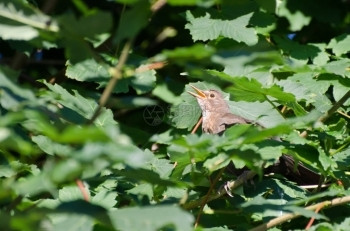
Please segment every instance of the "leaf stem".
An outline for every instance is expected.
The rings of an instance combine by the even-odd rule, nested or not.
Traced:
[[[284,115],[277,107],[267,96],[268,95],[264,95],[265,99],[272,105],[275,110],[277,110],[277,111],[285,120],[285,116]]]
[[[211,184],[209,189],[207,193],[204,197],[204,200],[202,202],[199,210],[198,213],[194,227],[196,228],[197,227],[202,213],[205,205],[206,205],[211,194],[214,188],[214,187],[220,178],[223,172],[226,168],[222,168],[214,180]]]

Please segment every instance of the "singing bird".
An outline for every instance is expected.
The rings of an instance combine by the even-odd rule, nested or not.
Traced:
[[[235,115],[231,112],[227,103],[220,92],[216,90],[201,90],[192,85],[190,85],[194,90],[195,92],[188,91],[188,93],[195,97],[201,109],[203,118],[202,127],[203,132],[213,134],[219,134],[224,133],[225,129],[236,124],[251,124],[254,122],[237,115]],[[301,163],[298,163],[297,168],[295,168],[295,160],[289,155],[283,154],[275,164],[265,169],[265,173],[278,173],[283,175],[287,178],[299,184],[318,184],[321,176]],[[254,123],[255,125],[264,127],[258,123]]]

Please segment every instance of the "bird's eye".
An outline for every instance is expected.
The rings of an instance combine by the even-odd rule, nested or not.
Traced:
[[[214,98],[215,96],[214,92],[213,94],[212,92],[209,96],[211,97],[209,98]]]

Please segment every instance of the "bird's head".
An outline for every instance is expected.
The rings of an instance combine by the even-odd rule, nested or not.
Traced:
[[[195,93],[193,92],[188,91],[188,93],[195,97],[196,97],[198,103],[201,108],[202,112],[214,112],[219,110],[223,112],[229,111],[229,108],[227,103],[220,92],[216,90],[201,90],[196,87],[192,85],[190,85],[195,91]]]

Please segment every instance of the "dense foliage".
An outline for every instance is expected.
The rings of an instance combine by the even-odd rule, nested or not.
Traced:
[[[0,177],[0,230],[212,230],[264,230],[271,227],[275,230],[303,230],[309,222],[312,230],[348,230],[350,226],[349,188],[350,162],[349,109],[350,104],[350,2],[345,0],[283,0],[112,0],[88,1],[0,0],[0,150],[1,154]],[[194,97],[188,94],[189,82],[202,89],[221,89],[233,113],[264,125],[265,129],[250,125],[237,125],[230,128],[221,136],[201,133],[201,129],[193,129],[202,114]],[[323,176],[318,185],[299,185],[279,174],[264,175],[262,169],[276,162],[284,152]],[[248,167],[248,176],[236,176],[225,168],[232,161],[237,168]],[[271,137],[280,137],[281,141],[272,140]]]

